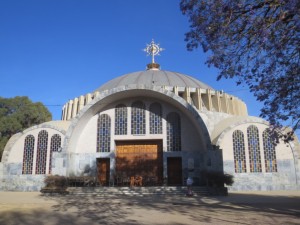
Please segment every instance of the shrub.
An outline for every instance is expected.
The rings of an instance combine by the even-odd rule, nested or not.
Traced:
[[[227,174],[222,173],[224,172],[214,171],[203,171],[202,174],[203,176],[206,180],[208,186],[211,186],[224,187],[224,184],[228,185],[226,186],[231,186],[234,182],[233,175]]]
[[[57,175],[51,175],[47,176],[44,180],[45,186],[47,188],[63,188],[67,187],[67,181],[66,177]]]

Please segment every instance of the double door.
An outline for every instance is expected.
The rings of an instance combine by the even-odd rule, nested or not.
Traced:
[[[143,179],[143,185],[159,185],[162,181],[163,168],[162,163],[162,141],[160,140],[150,141],[122,141],[116,143],[117,148],[116,157],[116,170],[117,176],[121,176],[127,178],[138,176],[141,176]]]

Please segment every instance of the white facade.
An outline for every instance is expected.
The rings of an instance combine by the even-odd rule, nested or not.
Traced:
[[[281,143],[276,146],[273,160],[276,164],[276,171],[267,172],[265,154],[263,140],[263,133],[269,125],[262,119],[248,116],[246,104],[235,97],[213,89],[189,76],[173,72],[150,69],[146,71],[136,72],[119,77],[103,85],[93,93],[84,95],[69,101],[63,108],[62,120],[45,123],[28,129],[13,136],[6,146],[0,165],[0,190],[39,190],[43,184],[44,177],[49,174],[55,174],[67,176],[97,176],[97,163],[99,159],[109,159],[110,175],[111,180],[117,171],[117,145],[124,142],[135,143],[139,144],[143,141],[154,141],[162,144],[161,179],[170,176],[169,158],[179,158],[181,163],[180,175],[183,184],[188,175],[193,177],[196,185],[204,185],[202,171],[221,171],[234,175],[235,183],[230,188],[234,190],[273,190],[298,189],[300,177],[299,160],[299,144],[298,139],[288,145]],[[234,149],[233,133],[237,130],[243,134],[245,165],[244,171],[240,172],[234,165],[238,164]],[[142,103],[144,107],[144,132],[137,134],[132,133],[133,104],[137,102]],[[161,132],[151,134],[150,129],[150,105],[157,102],[161,107]],[[249,126],[258,131],[258,142],[253,144],[260,152],[253,154],[261,159],[251,164],[262,170],[253,172],[250,167],[251,149],[247,135]],[[116,107],[122,104],[126,110],[126,134],[119,134],[115,133],[116,119]],[[47,134],[47,144],[44,163],[37,159],[42,157],[39,148],[43,150],[39,134]],[[168,120],[168,115],[174,113],[178,115],[180,124],[174,131],[174,136],[170,137],[174,124]],[[108,142],[109,146],[108,150],[102,151],[99,145],[99,137]],[[105,115],[109,120],[109,129],[103,124],[98,122],[100,115]],[[179,149],[173,148],[171,141],[179,135]],[[59,148],[56,142],[50,140],[55,135],[60,137]],[[26,145],[28,137],[35,140],[31,147]],[[32,162],[32,169],[25,167],[27,161]],[[104,132],[110,132],[106,139],[100,130]],[[37,175],[36,170],[45,172]]]

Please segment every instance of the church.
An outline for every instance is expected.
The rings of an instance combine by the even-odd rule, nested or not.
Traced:
[[[78,176],[93,176],[103,185],[118,185],[117,178],[139,176],[143,178],[141,185],[160,185],[179,186],[186,185],[186,178],[192,177],[195,185],[205,185],[203,171],[216,171],[233,175],[235,183],[227,189],[236,191],[257,190],[291,190],[300,189],[300,146],[297,138],[288,144],[282,142],[275,146],[269,136],[267,120],[247,115],[247,106],[243,101],[234,96],[215,89],[191,76],[179,72],[163,71],[153,58],[162,50],[153,40],[144,50],[152,57],[152,62],[147,65],[147,69],[122,75],[111,80],[90,93],[86,93],[66,102],[63,107],[61,120],[46,122],[29,128],[12,136],[5,147],[0,166],[0,191],[39,191],[44,185],[43,181],[47,175]]]

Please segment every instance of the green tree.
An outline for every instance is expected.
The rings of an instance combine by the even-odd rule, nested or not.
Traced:
[[[6,144],[9,139],[12,135],[32,126],[48,121],[52,120],[52,115],[44,105],[40,102],[34,103],[27,97],[20,97],[18,96],[14,98],[0,98],[0,159],[1,161],[3,151]]]
[[[291,126],[295,132],[300,126],[300,6],[300,0],[295,0],[181,0],[180,6],[182,13],[188,16],[190,24],[190,31],[186,33],[187,50],[192,50],[202,46],[203,50],[209,54],[209,56],[206,62],[209,66],[215,66],[220,72],[217,79],[226,78],[236,78],[238,84],[245,84],[249,86],[250,90],[258,100],[264,103],[260,116],[267,119],[274,128],[282,128],[283,124]],[[292,137],[293,131],[284,136],[287,141]]]

